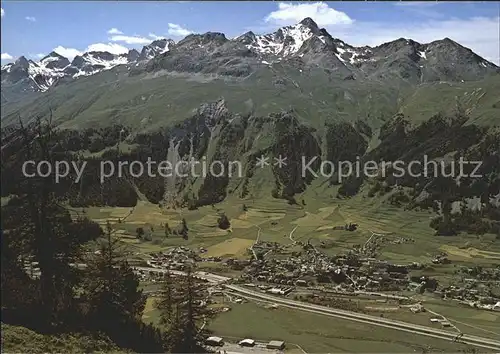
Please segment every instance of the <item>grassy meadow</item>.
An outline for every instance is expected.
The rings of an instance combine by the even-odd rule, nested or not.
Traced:
[[[331,199],[336,191],[317,182],[305,194],[297,197],[298,205],[289,205],[286,201],[270,198],[250,198],[243,200],[232,197],[214,207],[207,206],[194,210],[162,210],[156,205],[142,201],[134,208],[87,208],[85,212],[87,216],[104,226],[109,219],[115,233],[130,248],[132,261],[144,262],[148,254],[181,245],[196,249],[202,247],[207,250],[201,257],[250,258],[250,248],[259,234],[259,240],[291,244],[290,234],[294,229],[293,240],[307,242],[317,245],[324,240],[330,246],[322,251],[332,255],[345,252],[354,246],[364,244],[374,232],[385,234],[388,239],[402,237],[415,239],[415,243],[384,243],[378,257],[396,263],[407,264],[413,262],[429,263],[439,252],[445,252],[453,263],[434,266],[417,272],[437,278],[443,285],[453,280],[455,270],[461,266],[495,266],[499,263],[500,247],[492,235],[479,236],[463,234],[453,237],[435,236],[428,219],[434,215],[427,211],[406,211],[386,203],[383,198],[368,198],[365,191],[348,200]],[[322,352],[332,348],[341,351],[362,352],[369,346],[373,352],[408,352],[422,344],[422,337],[393,333],[389,330],[374,330],[346,321],[284,309],[272,312],[254,304],[235,305],[234,309],[217,317],[210,327],[218,334],[239,337],[251,336],[264,339],[277,338],[301,345],[307,351]],[[500,320],[498,313],[476,309],[426,295],[412,295],[423,301],[426,308],[444,316],[463,332],[493,338],[499,338]],[[429,326],[431,313],[413,315],[406,309],[396,311],[386,311],[383,316]],[[164,237],[164,223],[175,229],[184,217],[187,222],[189,232],[187,241],[178,236]],[[202,262],[200,267],[211,272],[230,275],[236,273],[215,262]],[[150,298],[146,306],[144,320],[156,322],[158,318],[154,305],[154,299]],[[220,212],[226,213],[231,223],[230,230],[220,230],[217,226],[217,219]],[[441,350],[457,351],[455,345],[425,339],[425,343]],[[135,233],[138,226],[151,233],[151,241],[138,240]],[[352,232],[332,229],[350,222],[358,223],[358,229]],[[392,342],[386,338],[399,338]]]

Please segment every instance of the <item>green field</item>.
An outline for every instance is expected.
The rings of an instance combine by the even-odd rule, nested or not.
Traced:
[[[328,191],[318,183],[317,187],[313,185],[305,194],[296,198],[304,201],[306,205],[289,205],[285,201],[271,198],[243,200],[231,197],[214,207],[207,206],[194,210],[162,210],[156,205],[146,202],[139,202],[135,208],[92,207],[85,210],[87,216],[104,226],[109,219],[116,233],[136,254],[146,254],[181,245],[197,248],[202,247],[207,248],[210,256],[238,257],[243,259],[251,254],[246,251],[256,239],[260,228],[260,240],[291,244],[289,236],[294,228],[293,239],[316,244],[326,240],[331,246],[323,251],[332,255],[344,252],[356,245],[364,244],[373,232],[386,234],[388,238],[406,237],[414,239],[415,243],[385,244],[380,252],[379,258],[397,263],[407,264],[414,262],[429,263],[440,252],[446,252],[453,264],[437,265],[427,270],[428,275],[449,277],[457,267],[482,265],[488,267],[497,266],[500,255],[500,245],[492,234],[482,236],[463,234],[452,237],[435,236],[433,229],[429,227],[429,220],[434,214],[428,211],[408,211],[385,203],[383,198],[368,198],[365,191],[348,200],[331,200],[332,190]],[[171,228],[176,228],[185,217],[190,231],[188,241],[173,235],[166,238],[164,232],[164,224],[168,223]],[[217,225],[218,214],[224,211],[231,221],[231,230],[220,230]],[[139,226],[151,233],[152,241],[144,241],[136,239],[136,230]],[[358,229],[352,232],[331,229],[351,222],[358,223]]]
[[[244,338],[252,338],[259,341],[282,340],[288,343],[291,350],[297,345],[308,352],[332,352],[330,351],[365,353],[369,347],[371,352],[383,353],[388,352],[418,352],[426,350],[452,352],[466,350],[469,346],[393,330],[325,316],[284,308],[271,309],[268,305],[257,303],[250,302],[239,304],[227,303],[223,305],[230,307],[230,311],[220,314],[209,324],[209,329],[216,335],[224,337],[229,341],[236,342]],[[143,318],[145,322],[159,323],[159,314],[154,305],[156,298],[150,297],[147,302]]]
[[[271,198],[241,200],[231,197],[214,207],[208,206],[193,210],[162,210],[156,205],[142,201],[134,208],[88,208],[86,214],[103,225],[110,219],[116,234],[130,247],[134,254],[133,259],[145,260],[148,253],[166,250],[174,246],[184,245],[196,249],[203,247],[209,251],[201,256],[220,256],[224,258],[248,258],[252,255],[248,248],[254,243],[260,230],[260,240],[291,244],[290,232],[295,229],[292,238],[317,245],[322,241],[327,241],[331,246],[322,251],[332,255],[345,252],[354,246],[365,243],[373,232],[386,234],[390,237],[402,237],[413,238],[416,242],[407,244],[384,244],[378,257],[396,263],[407,264],[413,262],[429,263],[438,252],[447,252],[453,263],[445,265],[434,265],[416,273],[435,277],[442,285],[452,281],[457,267],[481,265],[485,267],[497,266],[500,246],[491,235],[479,236],[463,234],[453,237],[437,237],[428,225],[432,214],[426,211],[406,211],[384,202],[384,198],[367,198],[364,190],[357,196],[348,200],[331,199],[332,190],[328,191],[318,183],[296,199],[305,201],[305,205],[289,205],[285,201]],[[387,342],[387,338],[399,337],[385,333],[359,331],[359,337],[370,338],[374,340],[339,339],[340,334],[317,332],[318,326],[311,326],[314,331],[299,327],[295,328],[293,322],[301,323],[302,317],[330,323],[325,328],[338,324],[338,320],[286,310],[281,310],[270,315],[259,307],[247,304],[229,313],[220,315],[213,323],[213,329],[221,335],[236,336],[250,336],[267,339],[275,336],[300,345],[311,346],[310,351],[324,351],[328,348],[344,350],[352,345],[352,351],[366,351],[367,345],[375,351],[409,351],[409,346],[422,342],[410,338],[403,343]],[[500,316],[494,312],[465,307],[455,302],[439,300],[429,295],[419,295],[414,299],[422,300],[425,307],[445,317],[462,332],[496,339],[500,330]],[[399,311],[383,313],[386,317],[423,325],[436,326],[428,321],[435,316],[430,313],[412,315],[408,308]],[[182,218],[186,218],[189,229],[189,239],[185,240],[178,236],[164,237],[163,224],[168,222],[171,228],[181,223]],[[204,262],[199,265],[205,270],[226,275],[239,274],[215,262]],[[219,230],[217,226],[217,215],[222,211],[227,214],[231,222],[230,231]],[[152,241],[138,241],[134,231],[140,226],[146,229],[153,228]],[[355,232],[332,230],[334,226],[344,225],[350,222],[358,223],[359,227]],[[240,329],[233,323],[240,314],[244,318],[255,318],[255,329],[249,321]],[[148,302],[145,315],[148,320],[157,321],[153,304]],[[345,323],[338,330],[350,328],[345,334],[352,334],[355,324]],[[271,320],[284,321],[283,329]],[[254,311],[252,316],[242,314],[238,311]],[[269,320],[268,329],[259,325]],[[267,332],[271,326],[277,327],[276,331]],[[244,212],[243,203],[248,208]]]
[[[251,302],[232,306],[231,311],[219,315],[209,326],[217,335],[239,338],[254,338],[260,340],[283,340],[288,343],[298,344],[307,352],[345,352],[364,353],[368,351],[372,353],[403,352],[418,352],[429,349],[437,351],[455,352],[466,349],[465,345],[451,343],[444,341],[378,327],[371,326],[350,321],[283,308],[271,309]]]

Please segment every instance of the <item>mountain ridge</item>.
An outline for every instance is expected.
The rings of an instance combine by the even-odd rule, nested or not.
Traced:
[[[306,65],[312,65],[337,71],[347,78],[354,78],[362,76],[387,79],[392,69],[390,65],[398,65],[406,67],[400,75],[405,79],[416,81],[439,81],[448,76],[455,81],[461,80],[470,81],[500,71],[499,67],[476,54],[471,50],[447,38],[423,44],[410,39],[401,38],[373,47],[368,46],[356,47],[330,35],[325,28],[321,28],[310,18],[306,18],[295,25],[281,27],[274,32],[260,35],[248,32],[229,40],[223,33],[211,32],[200,34],[191,34],[176,43],[170,39],[154,40],[139,51],[134,48],[123,54],[112,54],[108,52],[86,52],[75,57],[72,61],[53,51],[37,62],[21,56],[15,62],[4,65],[1,70],[2,84],[13,85],[21,83],[25,86],[24,91],[45,92],[60,81],[93,75],[120,65],[126,65],[134,70],[145,67],[147,71],[154,71],[162,68],[161,59],[173,57],[175,53],[202,52],[199,56],[195,55],[186,69],[181,66],[174,66],[177,71],[205,71],[193,62],[201,56],[213,55],[207,59],[220,66],[212,57],[243,58],[241,68],[236,67],[223,71],[223,75],[236,76],[249,74],[252,70],[247,67],[259,64],[271,65],[283,61],[293,59]],[[215,67],[207,72],[218,72]],[[167,70],[172,66],[166,63]],[[227,61],[223,64],[228,68]]]

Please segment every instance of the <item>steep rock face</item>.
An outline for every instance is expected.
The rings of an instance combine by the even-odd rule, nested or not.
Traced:
[[[271,115],[272,122],[273,142],[270,149],[273,159],[273,174],[275,178],[275,188],[272,192],[273,196],[293,200],[294,195],[304,191],[312,180],[312,176],[308,174],[303,174],[303,160],[308,162],[321,156],[321,150],[318,142],[312,130],[301,123],[292,112],[282,112],[282,113]],[[320,157],[311,164],[311,169],[317,169],[321,161]],[[284,162],[280,165],[280,160]]]
[[[213,143],[213,153],[209,161],[213,173],[209,173],[202,183],[200,189],[198,190],[197,205],[207,205],[223,201],[226,197],[228,193],[228,186],[232,177],[240,178],[238,175],[240,172],[237,165],[233,165],[232,162],[241,159],[242,155],[241,143],[245,135],[246,122],[244,118],[236,116],[229,122],[227,122],[220,127],[220,132]]]
[[[65,69],[66,74],[70,75],[73,77],[85,76],[92,75],[103,70],[108,70],[115,66],[127,63],[127,55],[117,55],[106,52],[88,52],[80,56],[76,56],[71,63],[71,65]]]
[[[29,72],[28,72],[30,64],[28,60],[23,56],[21,56],[13,63],[6,64],[5,66],[2,66],[2,81],[16,82],[25,78],[29,76]]]
[[[222,33],[212,33],[210,32],[203,35],[189,35],[168,52],[151,60],[146,67],[146,71],[166,70],[171,71],[197,73],[213,73],[222,75],[237,76],[247,76],[251,71],[250,65],[258,63],[255,53],[251,52],[241,43],[234,41],[229,41]]]
[[[423,81],[469,81],[495,73],[500,73],[500,69],[493,64],[482,58],[469,49],[447,38],[432,42],[424,46],[419,53],[425,68]]]
[[[173,40],[167,39],[154,40],[151,44],[150,44],[143,47],[139,55],[134,59],[129,61],[140,61],[149,60],[153,58],[158,55],[168,52],[175,43]]]
[[[12,85],[18,85],[24,92],[45,91],[56,82],[60,77],[64,76],[63,70],[68,59],[59,56],[51,55],[46,57],[39,62],[38,63],[27,59],[23,56],[18,59],[15,62],[2,67],[1,75],[2,81],[2,93],[3,91],[3,85],[9,86]]]
[[[132,62],[137,61],[140,55],[140,53],[135,49],[131,49],[133,50],[129,50],[129,52],[127,54],[127,62]]]
[[[499,68],[474,53],[470,50],[447,38],[426,44],[422,44],[409,39],[400,38],[400,39],[372,48],[365,49],[366,59],[356,65],[371,77],[383,78],[400,77],[412,83],[417,83],[439,81],[469,81],[500,73]]]
[[[248,48],[262,56],[271,59],[280,59],[297,54],[307,40],[315,37],[324,43],[326,38],[331,38],[329,34],[324,30],[320,30],[315,22],[311,18],[306,18],[296,25],[292,26],[287,26],[279,29],[273,33],[257,36],[251,32],[249,32],[235,39],[245,44]]]
[[[70,61],[65,57],[53,51],[51,53],[40,60],[40,64],[42,64],[45,68],[50,69],[57,69],[61,70],[70,65]]]

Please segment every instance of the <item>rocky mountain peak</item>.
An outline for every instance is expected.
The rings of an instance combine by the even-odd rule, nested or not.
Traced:
[[[41,61],[43,61],[49,58],[53,58],[60,59],[65,58],[65,57],[54,51],[51,51],[51,52],[40,60]]]
[[[177,44],[178,47],[188,48],[192,46],[196,46],[211,45],[218,46],[223,44],[227,42],[228,40],[224,34],[219,32],[207,32],[203,34],[191,34],[186,37]]]
[[[236,40],[244,44],[250,44],[254,42],[256,40],[256,36],[254,32],[250,31],[249,31],[236,38]]]
[[[174,41],[170,39],[166,39],[162,38],[163,39],[158,39],[153,41],[150,45],[150,46],[155,47],[166,49],[167,48],[172,44],[174,44]]]
[[[317,24],[314,20],[309,17],[307,17],[298,23],[308,28],[314,33],[315,33],[319,32],[319,28]]]
[[[93,52],[88,52],[83,54],[83,57],[91,57],[102,60],[109,61],[114,59],[115,57],[115,55],[105,51],[91,51]]]
[[[28,58],[27,60],[25,56],[20,56],[14,63],[14,65],[19,67],[27,69],[29,67],[29,63]]]
[[[446,37],[441,41],[449,44],[461,46],[460,44],[454,41],[448,37]]]
[[[46,68],[51,69],[62,69],[69,65],[70,65],[70,61],[65,57],[59,54],[54,51],[48,54],[48,55],[41,59],[39,63]]]
[[[137,60],[139,58],[140,54],[136,49],[131,49],[126,55],[128,62],[133,62]]]
[[[324,44],[326,38],[332,38],[324,29],[319,29],[316,23],[310,18],[306,18],[295,25],[282,27],[273,33],[255,36],[253,33],[246,33],[237,39],[246,44],[248,48],[257,52],[264,56],[274,56],[282,58],[297,54],[305,42],[315,36],[320,42]]]
[[[157,39],[148,45],[144,46],[136,60],[138,61],[142,61],[151,59],[157,55],[162,54],[170,50],[175,44],[174,40],[168,39]],[[133,56],[135,54],[130,54]]]

